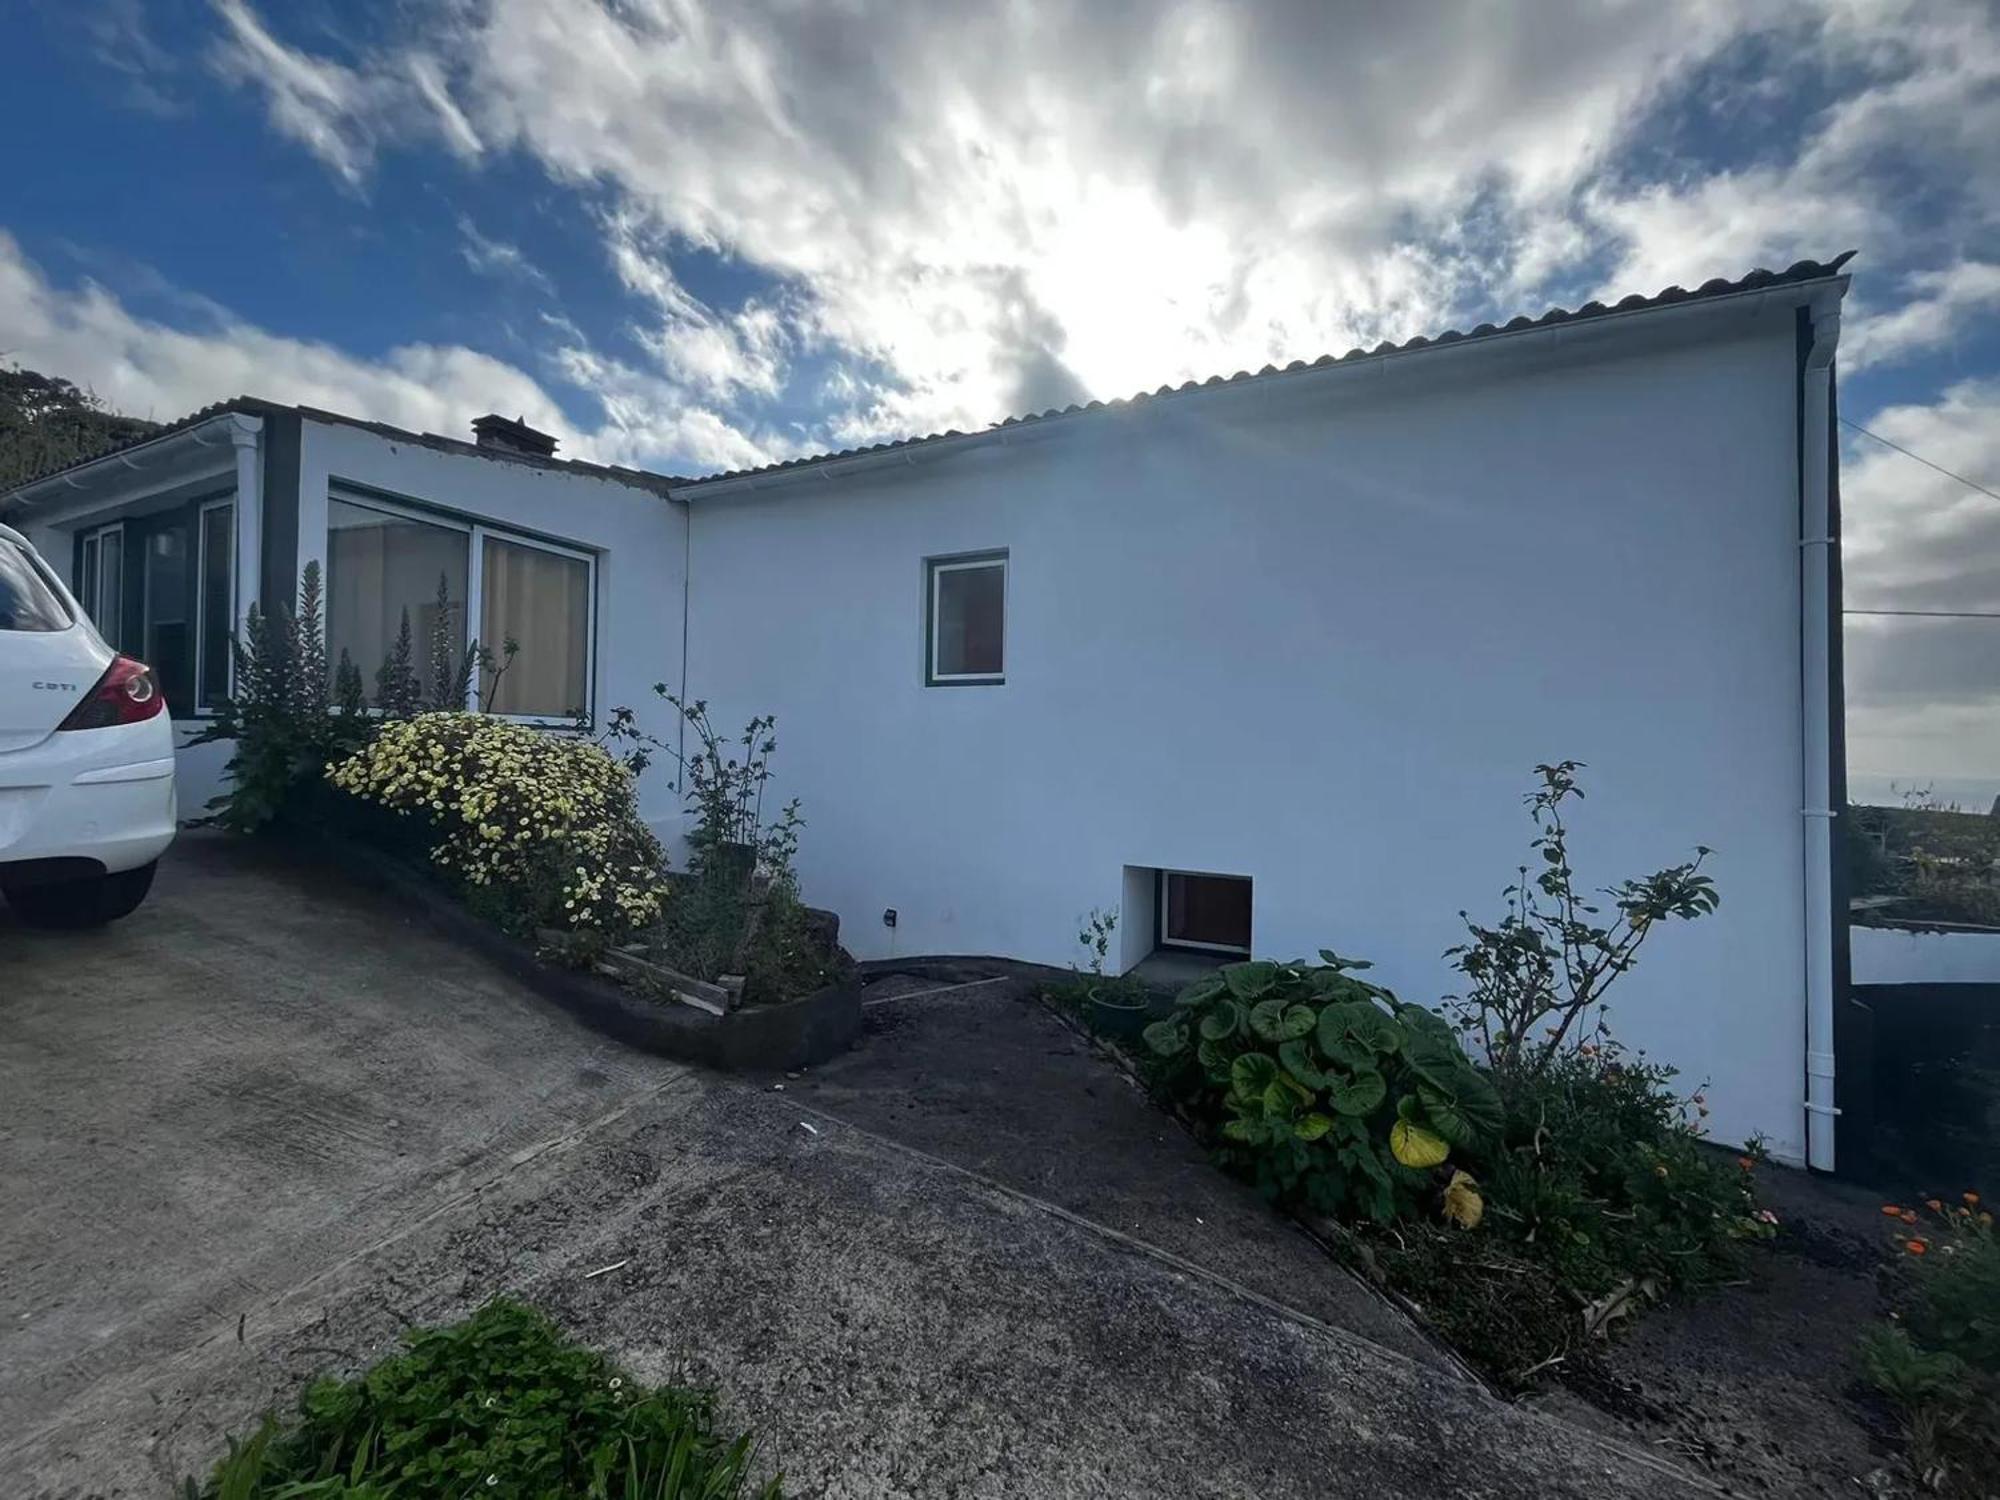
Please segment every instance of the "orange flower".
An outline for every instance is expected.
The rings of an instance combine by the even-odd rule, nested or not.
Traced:
[[[1927,1252],[1929,1246],[1922,1240],[1913,1238],[1905,1243],[1904,1248],[1910,1254],[1916,1256],[1924,1256]]]
[[[1755,1164],[1753,1158],[1746,1155],[1738,1158],[1739,1167],[1746,1172],[1752,1171]]]
[[[1962,1196],[1963,1201],[1969,1206],[1976,1207],[1980,1202],[1980,1196],[1977,1192],[1971,1191],[1967,1191]]]
[[[1917,1224],[1919,1216],[1913,1211],[1905,1211],[1899,1216],[1904,1223],[1912,1225]]]
[[[1940,1199],[1932,1198],[1926,1200],[1926,1206],[1934,1212],[1942,1212],[1944,1207]]]
[[[1893,1217],[1900,1217],[1903,1211],[1899,1206],[1891,1204],[1884,1204],[1881,1209],[1882,1215]]]

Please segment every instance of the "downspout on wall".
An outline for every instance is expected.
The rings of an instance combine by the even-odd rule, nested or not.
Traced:
[[[1836,548],[1831,490],[1834,459],[1832,381],[1840,324],[1838,292],[1816,298],[1808,310],[1810,329],[1801,368],[1800,497],[1801,634],[1806,1038],[1805,1108],[1808,1167],[1826,1172],[1835,1169],[1836,1084],[1835,1011],[1836,1004],[1833,821],[1839,810],[1833,804],[1833,670]]]

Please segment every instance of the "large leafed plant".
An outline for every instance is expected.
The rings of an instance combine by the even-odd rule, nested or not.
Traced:
[[[1164,1063],[1165,1087],[1216,1134],[1218,1157],[1271,1197],[1342,1217],[1357,1214],[1384,1221],[1414,1211],[1456,1150],[1470,1150],[1501,1131],[1501,1104],[1489,1080],[1466,1056],[1445,1020],[1358,976],[1369,965],[1322,950],[1320,965],[1255,961],[1230,965],[1186,988],[1177,999],[1177,1014],[1146,1029],[1145,1042]],[[1446,1210],[1473,1214],[1462,1182]]]

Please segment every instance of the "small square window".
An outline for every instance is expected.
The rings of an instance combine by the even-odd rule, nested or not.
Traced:
[[[928,564],[928,605],[927,680],[929,684],[997,684],[1004,681],[1004,651],[1007,554],[1002,552],[931,560]]]
[[[1251,948],[1252,884],[1248,878],[1166,870],[1160,871],[1159,936],[1162,946],[1191,948],[1247,956]]]

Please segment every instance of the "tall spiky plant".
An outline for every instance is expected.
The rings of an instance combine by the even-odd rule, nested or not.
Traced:
[[[406,606],[402,612],[400,628],[394,646],[376,672],[376,706],[387,717],[400,718],[413,716],[423,705],[423,691],[414,665],[414,639],[408,610]]]
[[[234,742],[225,791],[208,805],[215,821],[238,832],[255,832],[282,815],[294,802],[303,784],[317,780],[327,761],[349,754],[365,740],[373,725],[359,691],[359,672],[343,651],[336,703],[330,698],[320,569],[315,561],[303,569],[297,610],[251,608],[243,637],[231,643],[236,668],[234,690],[192,743]]]
[[[428,689],[423,707],[432,711],[454,711],[466,709],[471,701],[472,683],[483,662],[490,665],[490,656],[476,640],[469,639],[461,655],[454,645],[460,634],[455,625],[462,607],[451,600],[446,574],[440,572],[428,643]]]

